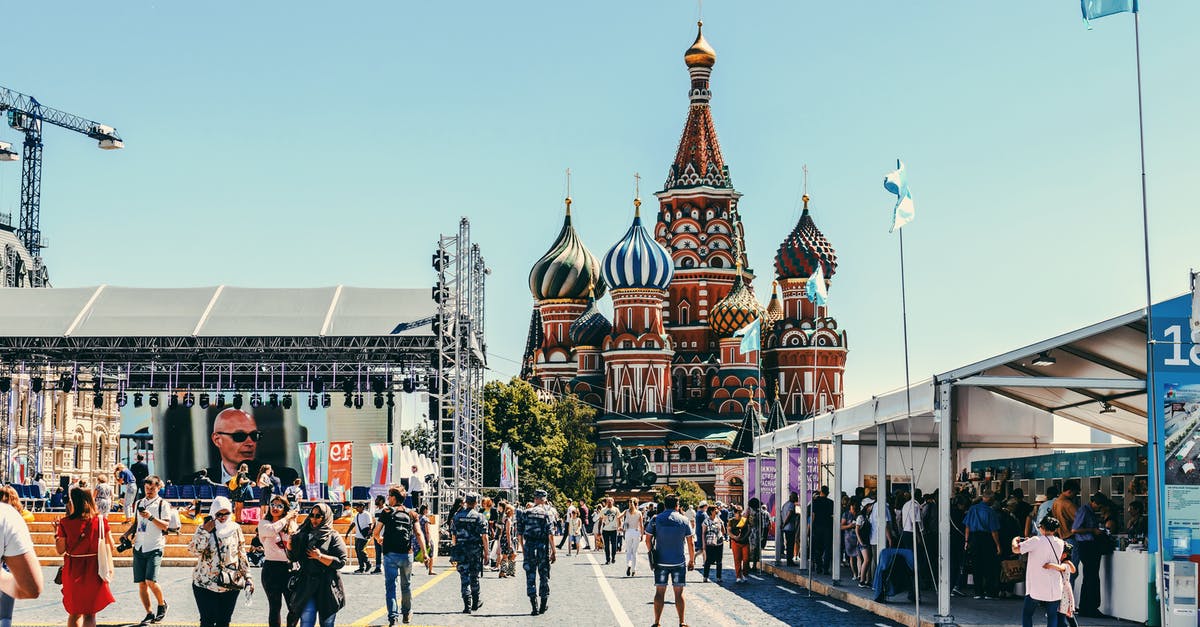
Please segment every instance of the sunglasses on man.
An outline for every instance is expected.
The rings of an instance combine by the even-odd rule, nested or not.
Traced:
[[[244,431],[228,432],[215,432],[218,434],[228,436],[236,443],[242,443],[248,438],[256,442],[260,441],[264,434],[262,431],[258,430],[248,432]]]

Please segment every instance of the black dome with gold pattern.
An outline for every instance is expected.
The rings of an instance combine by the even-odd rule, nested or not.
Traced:
[[[588,307],[570,326],[568,332],[570,339],[575,346],[600,346],[605,338],[612,330],[612,325],[600,311],[594,297],[589,299]]]
[[[729,337],[755,320],[763,318],[766,312],[758,302],[744,281],[741,272],[741,265],[738,263],[738,273],[731,291],[711,309],[708,315],[708,322],[711,329],[721,338]]]
[[[778,279],[806,279],[812,276],[818,264],[822,265],[825,278],[830,280],[836,272],[837,258],[833,246],[815,224],[808,210],[809,197],[805,194],[803,212],[796,226],[779,247],[775,260],[776,274]]]

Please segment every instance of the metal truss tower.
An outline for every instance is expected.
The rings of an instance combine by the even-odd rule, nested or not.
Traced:
[[[454,498],[470,491],[477,491],[483,487],[483,385],[486,356],[484,313],[485,309],[485,278],[489,273],[477,245],[470,242],[470,224],[466,218],[461,218],[457,235],[441,235],[432,265],[438,273],[438,281],[433,290],[433,297],[438,306],[434,331],[437,337],[436,380],[430,391],[436,402],[438,457],[440,480],[438,512],[446,515]]]

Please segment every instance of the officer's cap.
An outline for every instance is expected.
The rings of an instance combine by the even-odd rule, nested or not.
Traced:
[[[534,491],[534,499],[545,499],[548,495],[546,490],[542,489],[538,489]]]
[[[467,503],[474,503],[478,501],[478,495],[472,492],[468,492],[464,497],[464,501]]]

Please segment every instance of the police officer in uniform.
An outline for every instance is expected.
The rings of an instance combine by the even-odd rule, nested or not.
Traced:
[[[535,505],[527,510],[518,522],[518,533],[522,536],[524,545],[523,567],[526,573],[527,591],[531,605],[531,615],[545,614],[547,608],[549,589],[550,565],[556,558],[551,526],[552,517],[549,509],[546,505],[547,491],[539,489],[535,491]],[[537,585],[537,576],[540,575],[540,594]],[[538,601],[540,595],[540,606]]]
[[[479,580],[482,572],[484,555],[484,547],[488,547],[487,520],[475,507],[479,497],[474,493],[467,493],[464,498],[465,505],[453,518],[451,528],[455,538],[452,554],[457,564],[456,568],[460,577],[461,593],[464,604],[463,614],[468,614],[481,607]]]

